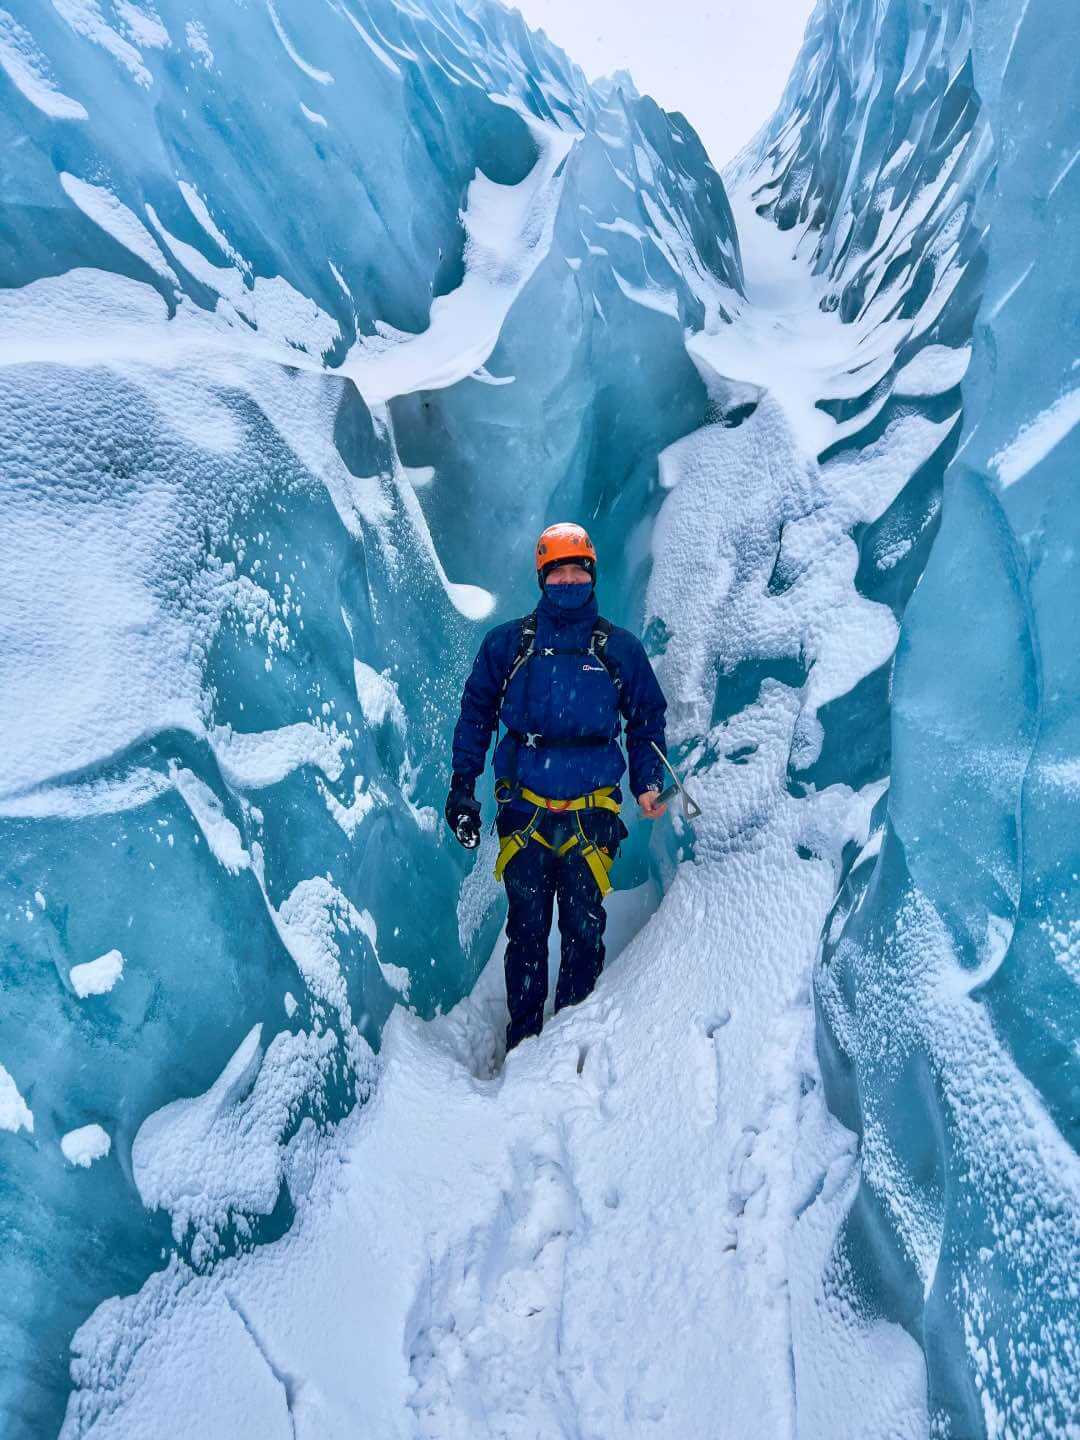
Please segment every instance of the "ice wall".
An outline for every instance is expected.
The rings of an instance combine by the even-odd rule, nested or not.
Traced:
[[[486,863],[458,902],[468,864],[438,824],[453,706],[484,621],[525,613],[534,600],[528,561],[537,527],[566,512],[593,517],[607,560],[606,610],[633,623],[641,610],[658,451],[704,418],[708,396],[682,346],[681,325],[716,328],[741,288],[737,247],[723,189],[693,133],[621,82],[594,91],[562,55],[496,7],[276,0],[258,4],[15,0],[0,10],[0,146],[18,162],[5,170],[0,231],[0,423],[6,552],[2,588],[0,834],[4,873],[0,1104],[3,1149],[0,1402],[7,1434],[38,1435],[60,1422],[71,1330],[104,1296],[136,1288],[171,1242],[197,1266],[281,1233],[292,1216],[279,1149],[307,1114],[327,1123],[368,1091],[381,1024],[399,1001],[429,1014],[461,997],[489,952],[500,921]],[[89,1169],[67,1163],[60,1138],[94,1123],[113,1144]]]
[[[754,194],[783,227],[808,228],[801,244],[853,324],[876,289],[910,305],[919,295],[920,260],[975,253],[942,318],[944,343],[963,346],[980,289],[972,368],[962,384],[966,422],[958,454],[946,473],[940,532],[903,621],[893,681],[891,784],[869,844],[854,859],[826,932],[818,981],[819,1043],[833,1108],[861,1137],[862,1185],[831,1261],[836,1273],[857,1276],[868,1311],[898,1318],[919,1338],[926,1356],[933,1435],[1054,1436],[1072,1433],[1077,1383],[1075,1274],[1080,1253],[1080,1169],[1077,1164],[1076,776],[1078,675],[1070,628],[1077,590],[1076,507],[1070,484],[1077,462],[1076,158],[1080,144],[1075,53],[1059,50],[1068,18],[1051,4],[819,6],[781,111],[748,164],[769,182]],[[859,582],[873,594],[882,560],[862,538]],[[956,386],[965,370],[942,355],[932,393]],[[994,145],[995,174],[984,190],[986,141]],[[910,222],[896,215],[897,195],[914,196]],[[848,697],[835,716],[842,733],[854,718]]]

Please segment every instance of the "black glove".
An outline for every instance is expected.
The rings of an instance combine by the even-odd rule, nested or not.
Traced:
[[[461,776],[454,775],[452,781],[444,812],[448,824],[457,840],[465,849],[477,848],[480,840],[480,807],[474,796],[474,783]]]

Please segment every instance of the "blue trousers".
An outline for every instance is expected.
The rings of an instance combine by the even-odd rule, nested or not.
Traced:
[[[576,846],[561,857],[534,839],[505,867],[504,878],[508,900],[507,939],[505,971],[509,1016],[507,1050],[514,1048],[523,1038],[540,1033],[548,987],[548,939],[552,922],[554,901],[558,897],[561,958],[555,997],[555,1010],[583,1001],[591,992],[603,969],[606,915],[595,879]],[[582,817],[587,836],[614,855],[623,830],[615,815],[600,811]],[[557,845],[572,833],[567,821],[545,816],[540,823],[541,833]],[[499,831],[504,835],[529,818],[519,813],[500,817]]]

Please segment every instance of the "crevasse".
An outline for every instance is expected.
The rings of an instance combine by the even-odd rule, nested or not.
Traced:
[[[477,0],[9,2],[0,13],[0,142],[16,160],[2,190],[0,311],[4,522],[0,847],[6,875],[0,1037],[1,1409],[7,1434],[93,1436],[1065,1436],[1076,1385],[1076,678],[1069,622],[1075,590],[1076,73],[1049,4],[821,0],[777,116],[720,178],[690,127],[617,79],[596,86],[518,16]],[[642,629],[671,703],[671,741],[705,813],[629,845],[611,906],[609,966],[595,995],[501,1064],[500,913],[489,841],[473,864],[438,823],[455,697],[483,626],[530,609],[530,546],[542,522],[585,518],[601,550],[604,613]]]

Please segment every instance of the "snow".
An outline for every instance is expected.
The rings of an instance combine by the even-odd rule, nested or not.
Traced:
[[[407,1000],[410,992],[411,984],[411,978],[410,973],[406,967],[394,965],[386,962],[379,962],[379,969],[386,984],[400,995],[403,999]]]
[[[29,817],[66,816],[70,818],[83,818],[137,808],[149,803],[170,786],[167,776],[142,767],[134,767],[120,779],[103,778],[90,781],[41,786],[19,794],[0,796],[0,815]]]
[[[478,171],[468,188],[462,220],[466,232],[465,275],[460,286],[432,303],[428,330],[414,336],[382,326],[375,335],[360,337],[344,360],[341,371],[352,379],[370,406],[379,406],[395,396],[452,385],[484,365],[492,353],[508,311],[548,251],[562,189],[566,158],[575,141],[575,135],[533,117],[521,107],[519,111],[537,147],[537,161],[519,185],[498,185]],[[518,110],[518,103],[507,97],[493,96],[500,103]],[[473,618],[483,618],[473,607],[463,611]]]
[[[188,21],[185,26],[185,36],[188,46],[199,59],[205,68],[210,69],[215,63],[214,53],[209,43],[208,34],[204,25],[197,21]]]
[[[1042,764],[1040,771],[1041,777],[1051,784],[1071,792],[1080,793],[1080,756],[1075,756],[1064,760]]]
[[[149,89],[153,82],[153,77],[145,67],[139,50],[108,24],[101,10],[99,0],[52,0],[52,6],[76,34],[109,53],[130,75],[140,85]]]
[[[757,411],[734,432],[719,424],[699,431],[672,445],[661,458],[661,483],[673,493],[658,520],[653,543],[657,573],[663,573],[666,553],[684,568],[684,578],[669,581],[681,600],[672,628],[670,700],[675,714],[697,733],[706,727],[712,700],[706,678],[712,667],[729,674],[744,656],[785,654],[811,662],[794,744],[800,766],[813,763],[822,741],[816,710],[847,693],[865,676],[889,661],[899,633],[892,612],[859,596],[852,585],[858,558],[849,530],[879,518],[914,473],[941,445],[955,422],[904,416],[892,422],[878,441],[832,460],[816,474],[806,459],[827,450],[841,433],[861,428],[874,413],[872,408],[841,426],[818,405],[821,398],[845,393],[852,364],[865,361],[867,334],[819,308],[820,286],[793,270],[790,237],[762,220],[736,196],[735,207],[744,243],[747,290],[751,303],[732,327],[691,336],[687,347],[715,399],[727,407],[757,399]],[[781,533],[780,558],[799,582],[767,595]],[[747,453],[740,436],[761,430],[768,465]],[[736,522],[746,531],[729,553],[717,545],[719,528],[733,535]],[[719,613],[738,617],[738,624],[719,626]],[[751,473],[758,477],[752,490],[742,480]]]
[[[171,43],[168,31],[150,5],[139,5],[133,0],[114,0],[114,8],[128,30],[135,44],[148,48],[165,48]]]
[[[39,359],[88,366],[107,360],[157,404],[162,392],[153,370],[180,365],[185,373],[236,383],[286,426],[296,453],[322,478],[346,527],[358,534],[364,521],[380,526],[389,509],[384,485],[349,474],[330,439],[337,394],[315,402],[281,375],[270,381],[259,369],[271,356],[294,367],[305,361],[321,376],[321,357],[339,335],[336,321],[279,276],[242,282],[242,263],[192,186],[180,183],[181,194],[207,233],[239,268],[213,266],[148,214],[179,263],[219,292],[237,311],[235,323],[186,308],[170,323],[165,306],[151,289],[121,277],[83,270],[3,293],[8,363],[27,364]],[[200,732],[193,661],[230,603],[254,603],[252,589],[220,587],[215,603],[189,606],[189,619],[164,612],[139,583],[160,546],[163,496],[136,502],[124,522],[125,554],[116,552],[114,521],[102,512],[47,554],[27,553],[23,563],[48,576],[58,603],[55,613],[27,615],[27,627],[39,633],[29,654],[18,657],[25,676],[23,698],[49,717],[45,747],[23,728],[21,745],[6,755],[6,788],[24,811],[47,803],[32,791],[52,775],[84,767],[93,754],[116,753],[139,736],[165,726]],[[167,406],[162,423],[206,451],[234,455],[244,440],[234,409],[213,396],[213,383],[190,382],[184,404]],[[66,177],[66,190],[98,224],[170,281],[177,282],[160,249],[135,214],[104,188]],[[465,615],[481,619],[495,604],[490,592],[448,580],[404,470],[392,481],[448,595]],[[71,650],[68,673],[87,675],[61,698],[45,675],[61,649]],[[464,375],[489,353],[506,307],[490,323],[495,326],[481,353],[469,353],[458,367]],[[251,353],[251,370],[237,369],[236,354]],[[176,663],[162,675],[160,655],[173,653]],[[178,633],[197,623],[190,641],[180,641]],[[131,616],[144,615],[144,624],[131,632]],[[27,700],[27,688],[40,687],[38,700]],[[93,608],[84,601],[88,586],[96,596]],[[13,590],[31,591],[9,575]]]
[[[124,958],[120,950],[112,949],[94,960],[73,966],[69,973],[71,983],[80,1000],[89,996],[108,993],[121,978],[124,966]]]
[[[275,1368],[258,1331],[246,1316],[241,1303],[225,1294],[215,1297],[212,1308],[215,1335],[213,1349],[194,1384],[189,1366],[184,1321],[171,1328],[171,1346],[156,1377],[174,1402],[172,1422],[191,1435],[240,1437],[246,1433],[257,1434],[260,1440],[294,1440],[296,1432],[291,1419],[289,1400],[291,1386]],[[157,1400],[146,1392],[135,1397],[129,1415],[134,1434],[148,1436],[162,1433],[162,1416]],[[99,1427],[101,1438],[118,1433],[107,1417]],[[137,1355],[133,1361],[137,1371],[143,1368]]]
[[[152,205],[147,204],[146,211],[151,223],[161,239],[184,268],[198,280],[241,309],[251,309],[242,276],[236,268],[213,266],[196,248],[181,241],[165,228]],[[234,438],[229,448],[236,446]]]
[[[947,1116],[979,1194],[993,1201],[993,1216],[985,1233],[997,1257],[1036,1277],[1039,1290],[1068,1286],[1069,1262],[1077,1243],[1074,1217],[1080,1210],[1080,1182],[1068,1143],[1054,1124],[1034,1087],[1021,1075],[996,1034],[985,1008],[955,981],[959,971],[949,931],[926,897],[915,892],[909,896],[895,931],[899,966],[890,975],[880,973],[880,1003],[860,1019],[866,1041],[880,1046],[887,1030],[894,1030],[900,1016],[914,1016],[951,1077],[944,1098]],[[883,1149],[885,1138],[880,1127],[870,1125],[865,1135],[866,1165],[902,1227],[908,1230],[920,1220],[907,1195],[894,1192],[895,1164]],[[995,1342],[985,1343],[988,1319],[975,1302],[964,1315],[964,1330],[980,1389],[991,1404],[1005,1383],[994,1358]],[[934,1220],[933,1262],[942,1243],[940,1214]],[[1057,1373],[1045,1377],[1060,1390],[1065,1375]],[[920,994],[922,1003],[914,1008],[908,1004],[912,990]],[[999,1140],[987,1145],[988,1120]],[[927,1288],[933,1280],[932,1267],[926,1274]],[[835,1005],[835,997],[827,994],[826,1005]],[[1031,1202],[1038,1196],[1039,1215]],[[1051,1368],[1060,1372],[1056,1357]]]
[[[234,874],[249,867],[251,858],[244,846],[239,829],[225,814],[221,801],[213,790],[193,772],[183,767],[174,766],[170,772],[171,779],[181,797],[188,807],[216,860],[228,871]]]
[[[96,1124],[90,1124],[64,1134],[60,1141],[60,1146],[66,1160],[75,1167],[88,1169],[95,1161],[109,1155],[111,1147],[111,1139],[102,1127]]]
[[[792,1405],[782,1377],[790,1341],[788,1307],[775,1295],[790,1219],[790,1159],[800,1086],[787,1068],[788,1028],[812,1029],[812,1014],[794,966],[776,967],[776,939],[762,914],[783,913],[799,934],[806,904],[822,912],[829,898],[828,866],[810,867],[818,882],[809,894],[785,830],[802,827],[798,803],[781,804],[777,840],[719,904],[711,880],[685,868],[664,904],[589,1002],[562,1016],[493,1075],[499,1037],[476,1015],[487,981],[456,1018],[457,1032],[438,1021],[426,1028],[399,1010],[384,1035],[377,1101],[347,1119],[334,1143],[318,1146],[294,1198],[301,1215],[286,1240],[173,1291],[166,1273],[146,1302],[169,1310],[114,1400],[135,1406],[105,1432],[126,1434],[152,1393],[160,1412],[185,1415],[184,1435],[196,1426],[169,1373],[179,1332],[189,1357],[216,1343],[214,1315],[223,1294],[242,1307],[281,1373],[305,1376],[291,1401],[293,1423],[329,1433],[352,1424],[375,1434],[467,1434],[479,1409],[504,1418],[501,1434],[550,1433],[570,1415],[606,1436],[638,1436],[651,1419],[672,1434],[702,1434],[721,1386],[732,1433],[777,1433]],[[903,1334],[881,1326],[873,1344],[898,1380],[918,1362]],[[78,1352],[122,1334],[119,1315],[103,1313],[76,1341]],[[894,1380],[873,1402],[901,1425],[914,1397]],[[640,1117],[660,1108],[660,1122],[649,1146],[640,1144]],[[846,1150],[834,1165],[832,1204],[852,1159]],[[706,811],[723,811],[724,781],[709,786]],[[331,1332],[312,1322],[330,1296],[336,1320]],[[350,1384],[346,1355],[364,1352],[363,1374]],[[775,733],[767,764],[783,767],[783,733]],[[681,1342],[658,1350],[651,1318]],[[772,1072],[777,1090],[762,1106],[759,1076]],[[619,1334],[619,1346],[595,1350],[596,1331]],[[719,940],[705,964],[698,935]],[[728,952],[723,936],[740,934],[738,952]]]
[[[677,298],[674,292],[654,284],[643,287],[635,285],[623,278],[617,270],[613,269],[612,273],[622,293],[636,303],[677,320],[679,316]]]
[[[360,659],[354,659],[354,678],[355,690],[365,721],[374,728],[389,720],[403,733],[406,727],[406,717],[396,686],[388,675],[380,674]]]
[[[0,1129],[17,1133],[23,1127],[32,1134],[34,1129],[34,1119],[31,1111],[19,1091],[13,1078],[4,1065],[0,1062]]]
[[[250,268],[224,235],[211,216],[205,200],[191,184],[183,180],[178,180],[177,185],[186,204],[197,221],[225,255],[237,266],[242,269]]]
[[[407,979],[401,976],[399,967],[385,965],[378,957],[376,924],[368,910],[359,910],[330,880],[319,876],[297,883],[279,909],[274,907],[267,891],[261,846],[255,845],[252,850],[252,865],[270,915],[279,936],[313,998],[337,1012],[348,1050],[358,1071],[366,1071],[367,1045],[354,1025],[341,960],[342,947],[340,937],[363,936],[383,982],[399,993],[408,993]]]
[[[91,184],[65,172],[59,174],[60,183],[71,200],[96,224],[163,278],[178,285],[177,278],[149,233],[130,209],[121,202],[107,188]]]
[[[894,390],[895,394],[910,396],[931,396],[945,393],[960,383],[967,369],[971,356],[971,347],[955,350],[945,346],[927,345],[896,376]]]
[[[64,120],[86,120],[89,114],[81,103],[61,92],[50,76],[47,62],[29,33],[6,11],[0,10],[0,66],[24,98],[50,118]]]
[[[1045,459],[1048,454],[1067,437],[1080,421],[1080,386],[1066,392],[1031,420],[1023,425],[1013,440],[991,457],[990,463],[1003,487],[1011,486],[1026,475]]]
[[[1080,149],[1076,149],[1070,156],[1054,180],[1049,189],[1047,199],[1051,199],[1055,192],[1068,176],[1080,155]]]
[[[276,730],[256,733],[240,733],[227,726],[213,728],[209,738],[223,776],[231,787],[242,790],[261,788],[278,783],[301,766],[314,766],[330,780],[338,780],[343,770],[342,752],[350,747],[352,741],[335,727],[309,722],[297,722]]]
[[[346,18],[362,39],[382,66],[397,78],[401,77],[401,69],[383,47],[377,43],[351,10],[344,3],[338,7],[340,13]]]
[[[149,1209],[165,1209],[170,1215],[175,1238],[181,1240],[190,1226],[199,1233],[199,1255],[208,1251],[231,1216],[269,1214],[277,1200],[287,1156],[281,1142],[302,1096],[311,1088],[314,1073],[325,1067],[336,1042],[332,1032],[277,1035],[264,1053],[259,1024],[245,1037],[212,1087],[203,1095],[171,1102],[142,1122],[132,1147],[132,1171],[142,1201]]]
[[[280,609],[267,593],[222,571],[212,597],[190,595],[185,616],[162,606],[150,583],[165,528],[182,547],[185,507],[166,492],[144,492],[124,501],[105,500],[75,524],[63,506],[63,494],[24,488],[8,511],[9,532],[22,546],[5,577],[6,612],[21,640],[5,647],[5,663],[36,696],[37,729],[12,723],[0,784],[6,808],[29,814],[69,802],[33,789],[58,774],[79,771],[100,754],[118,753],[142,735],[173,725],[199,735],[197,660],[201,649],[229,607],[251,608],[258,628]],[[297,452],[312,461],[351,526],[361,506],[376,514],[361,482],[350,476],[328,438],[337,396],[325,390],[321,401],[306,387],[261,373],[265,362],[253,356],[246,376],[229,352],[259,342],[247,325],[223,332],[200,311],[169,323],[164,302],[149,286],[94,270],[80,270],[3,293],[4,358],[12,368],[43,360],[77,366],[110,361],[156,405],[163,395],[154,370],[178,365],[190,375],[195,355],[233,384],[240,383],[286,427]],[[337,332],[334,322],[284,281],[258,280],[252,294],[251,313],[270,348],[294,366],[301,357],[290,338],[319,353]],[[213,394],[213,382],[190,381],[182,406],[165,408],[161,422],[208,452],[223,455],[236,451],[242,433],[233,411]],[[136,227],[131,211],[108,208],[101,190],[71,180],[72,192],[116,229],[121,213]],[[53,602],[48,613],[31,604],[30,573],[48,587]],[[203,483],[196,503],[212,516],[221,499]],[[122,558],[111,542],[121,510],[129,552]],[[53,666],[61,666],[70,683],[63,691],[52,684]],[[15,697],[14,682],[5,681],[4,694]],[[475,599],[472,587],[462,587],[466,602]],[[85,324],[87,311],[95,316],[97,329]],[[340,383],[313,377],[315,387]],[[43,526],[42,508],[53,517]],[[146,785],[132,792],[146,798]]]
[[[26,485],[7,504],[7,530],[17,551],[4,573],[3,587],[9,639],[3,648],[4,704],[15,705],[17,674],[24,704],[34,704],[35,724],[32,728],[9,716],[0,791],[13,797],[61,774],[78,771],[99,755],[112,753],[151,728],[150,712],[188,728],[198,728],[191,674],[184,681],[182,667],[164,675],[159,644],[177,631],[145,581],[164,521],[161,498],[148,495],[104,502],[77,520],[65,509],[60,467],[53,471],[51,490]],[[124,300],[134,291],[151,296],[150,288],[109,276],[108,294],[119,296],[116,285],[127,285]],[[121,557],[112,542],[122,513],[127,537],[127,553]],[[51,598],[47,611],[33,602],[34,586],[45,586]],[[25,291],[7,292],[13,313],[30,298]],[[67,460],[69,480],[80,471],[80,456],[73,450]],[[46,327],[34,327],[29,305],[20,315],[42,337]],[[69,684],[58,688],[53,677],[62,671]],[[53,315],[59,328],[64,324],[62,305]],[[129,323],[141,311],[124,310]]]
[[[307,77],[324,86],[334,84],[334,77],[330,73],[316,68],[303,59],[289,38],[278,15],[274,0],[266,0],[266,6],[276,33],[289,58]]]
[[[364,789],[364,776],[355,776],[353,784],[353,800],[347,805],[343,804],[327,786],[320,783],[320,790],[328,811],[347,836],[351,839],[362,821],[380,805],[388,803],[386,795],[375,786]]]

